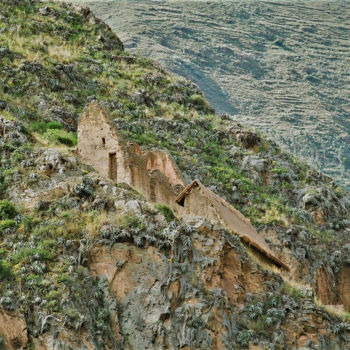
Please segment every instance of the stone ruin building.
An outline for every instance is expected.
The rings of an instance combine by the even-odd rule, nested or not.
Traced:
[[[151,149],[147,150],[141,149],[137,144],[124,141],[118,134],[108,114],[97,102],[93,102],[85,108],[78,122],[78,152],[85,162],[90,165],[101,175],[109,178],[119,183],[125,182],[141,193],[151,202],[168,204],[178,216],[200,216],[205,217],[214,223],[220,224],[252,246],[277,265],[283,267],[289,271],[289,267],[272,251],[247,218],[225,201],[196,180],[186,187],[183,177],[169,153],[165,151]]]
[[[205,216],[212,222],[221,224],[234,233],[244,241],[261,252],[276,264],[283,267],[288,270],[290,270],[289,266],[285,264],[282,260],[277,257],[275,253],[271,250],[262,237],[256,230],[249,220],[236,209],[220,197],[200,183],[200,181],[196,179],[179,194],[175,200],[178,205],[184,208],[183,215]]]
[[[167,204],[173,207],[172,203],[179,192],[185,185],[181,174],[168,152],[148,150],[144,151],[136,143],[127,143],[119,137],[106,111],[95,102],[88,105],[79,119],[78,126],[78,152],[85,162],[93,167],[98,173],[119,183],[125,182],[143,194],[146,198],[152,202],[158,202]]]

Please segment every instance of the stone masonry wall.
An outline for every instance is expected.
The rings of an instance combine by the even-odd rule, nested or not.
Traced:
[[[127,143],[120,139],[117,134],[105,111],[96,103],[92,103],[86,107],[78,122],[78,151],[84,161],[90,165],[103,176],[113,179],[117,182],[124,182],[130,185],[139,191],[149,200],[153,202],[159,202],[167,204],[174,208],[177,206],[174,201],[177,195],[185,184],[179,171],[168,153],[163,151],[150,150],[142,151],[138,145],[134,143]],[[113,166],[111,166],[111,157],[113,160]]]

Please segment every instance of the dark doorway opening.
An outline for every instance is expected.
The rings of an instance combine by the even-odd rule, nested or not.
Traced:
[[[184,207],[185,199],[186,196],[182,196],[184,197],[179,201],[177,202],[180,206]]]
[[[110,179],[116,179],[117,177],[117,163],[116,154],[114,151],[113,153],[109,153],[109,168],[108,175]]]

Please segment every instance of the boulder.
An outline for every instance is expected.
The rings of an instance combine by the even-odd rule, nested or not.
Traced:
[[[2,339],[5,349],[12,350],[26,349],[28,340],[27,335],[27,328],[25,320],[16,313],[7,311],[0,307],[0,336]],[[0,347],[2,345],[0,341]]]
[[[260,173],[266,171],[268,163],[266,159],[261,159],[255,156],[245,156],[243,159],[242,164],[242,168],[247,170],[251,170],[252,169]]]
[[[19,146],[27,142],[27,138],[24,132],[24,128],[20,123],[9,120],[5,118],[0,115],[0,145],[4,143],[9,142],[16,146]]]
[[[131,200],[127,202],[126,201],[125,207],[126,211],[131,213],[138,214],[138,215],[141,214],[141,207],[139,201],[135,200]]]

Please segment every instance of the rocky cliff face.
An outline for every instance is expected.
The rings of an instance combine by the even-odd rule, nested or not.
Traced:
[[[343,349],[349,348],[349,218],[350,195],[327,177],[284,152],[274,143],[234,122],[226,115],[216,116],[200,92],[192,83],[168,74],[153,62],[127,54],[118,38],[86,8],[61,5],[51,2],[5,0],[0,5],[0,56],[2,85],[0,89],[0,192],[0,348],[11,349]],[[269,246],[283,254],[292,268],[291,273],[278,270],[254,250],[223,229],[200,217],[178,219],[167,206],[151,204],[131,187],[99,176],[79,158],[76,148],[76,121],[85,104],[95,98],[108,109],[120,133],[130,141],[168,151],[172,156],[187,181],[195,177],[249,217]],[[343,305],[336,309],[321,304]]]

